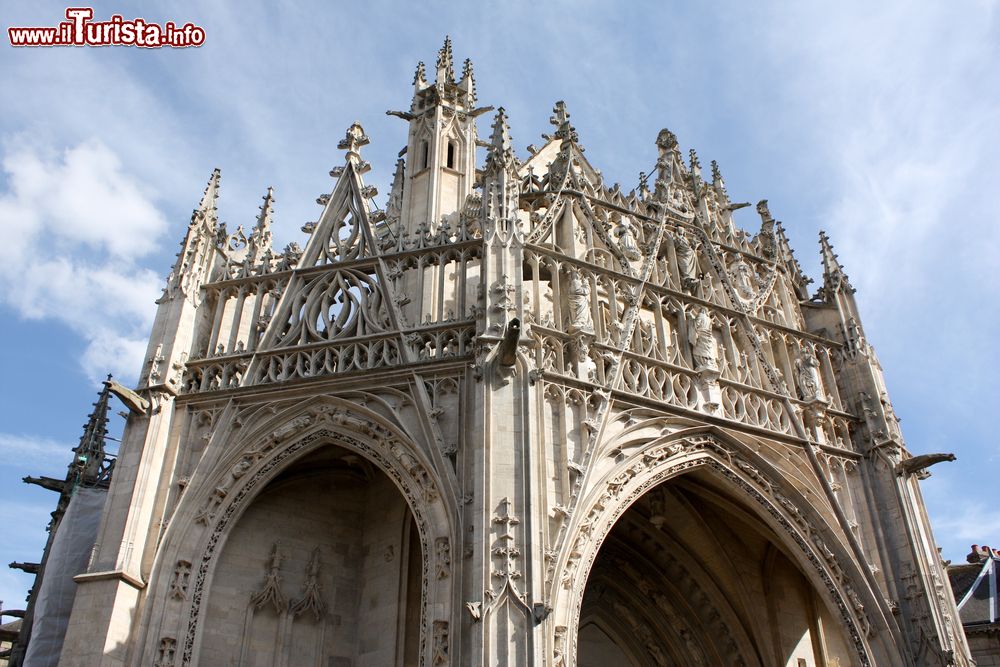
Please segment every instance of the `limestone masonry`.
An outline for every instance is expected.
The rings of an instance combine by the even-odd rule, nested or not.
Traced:
[[[718,165],[706,169],[665,129],[655,138],[655,167],[630,191],[606,185],[586,154],[562,101],[552,110],[552,134],[522,162],[515,156],[504,110],[478,106],[471,62],[457,76],[447,40],[431,77],[418,65],[409,109],[389,112],[410,126],[386,202],[364,180],[366,134],[356,122],[338,145],[345,154],[302,245],[272,248],[273,195],[269,189],[253,228],[227,230],[215,212],[221,174],[213,172],[161,296],[142,374],[131,400],[129,417],[88,568],[79,576],[60,666],[342,667],[437,666],[969,666],[973,663],[917,484],[944,455],[909,455],[846,275],[825,234],[820,237],[824,276],[813,291],[768,205],[730,202]],[[493,117],[487,141],[477,136],[476,118]]]

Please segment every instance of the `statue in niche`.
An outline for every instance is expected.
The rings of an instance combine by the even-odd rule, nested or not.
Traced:
[[[795,364],[798,384],[803,400],[810,401],[823,400],[820,381],[819,370],[819,361],[811,348],[806,348],[800,355]]]
[[[739,257],[733,267],[733,282],[737,293],[742,299],[750,300],[754,297],[756,290],[752,268],[744,261],[742,257]]]
[[[590,353],[590,346],[583,336],[576,343],[576,348],[578,367],[578,379],[591,382],[597,382],[597,365]]]
[[[626,258],[632,261],[640,260],[642,256],[633,232],[631,219],[627,216],[622,216],[617,225],[614,232],[618,238],[621,249]]]
[[[698,269],[699,267],[695,249],[688,239],[686,234],[682,228],[678,228],[674,241],[682,288],[691,294],[700,281],[698,277]]]
[[[690,341],[692,346],[692,355],[696,371],[718,371],[718,348],[713,334],[712,321],[707,309],[701,309],[692,321]]]
[[[569,294],[570,316],[570,330],[593,332],[593,325],[591,315],[590,287],[578,271],[573,271],[570,279]]]

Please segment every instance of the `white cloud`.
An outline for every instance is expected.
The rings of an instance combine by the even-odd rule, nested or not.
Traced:
[[[996,118],[1000,110],[1000,90],[993,78],[998,54],[989,4],[960,11],[945,5],[887,2],[846,11],[804,8],[779,14],[773,57],[781,60],[790,85],[788,100],[800,122],[813,120],[811,132],[829,163],[821,185],[836,194],[820,214],[821,223],[829,231],[862,298],[872,306],[870,322],[880,318],[875,309],[907,307],[922,288],[948,287],[955,272],[967,274],[997,266],[995,254],[997,234],[990,211],[993,186],[1000,174],[993,148],[1000,139]]]
[[[154,250],[168,224],[144,187],[134,178],[125,173],[116,154],[100,141],[90,140],[59,153],[18,141],[9,142],[2,164],[8,185],[0,197],[0,227],[6,231],[5,261],[0,266],[0,275],[7,287],[0,298],[24,318],[57,320],[83,337],[87,345],[81,361],[87,373],[95,379],[108,371],[124,377],[134,377],[141,365],[145,339],[152,320],[155,299],[163,278],[135,263]]]
[[[54,460],[68,460],[70,451],[76,443],[59,442],[53,439],[23,434],[0,433],[0,457],[6,465],[34,469],[39,463],[50,464]]]

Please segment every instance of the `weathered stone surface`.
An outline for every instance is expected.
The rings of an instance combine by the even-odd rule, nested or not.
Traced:
[[[69,665],[747,665],[971,665],[967,649],[915,479],[874,351],[867,345],[849,280],[823,236],[824,281],[813,297],[782,230],[762,200],[755,234],[739,229],[717,164],[704,181],[696,154],[684,161],[675,136],[665,129],[656,140],[657,169],[629,192],[607,185],[586,157],[564,102],[553,109],[554,133],[522,163],[516,158],[504,110],[497,111],[489,140],[479,142],[472,64],[456,80],[450,42],[439,52],[433,84],[419,65],[410,109],[392,113],[409,124],[409,137],[384,210],[374,211],[362,151],[369,138],[356,122],[339,145],[347,153],[303,246],[271,249],[271,191],[251,232],[221,228],[216,214],[217,172],[194,216],[159,307],[138,392],[151,408],[130,418],[90,574],[82,577],[62,664]],[[474,149],[483,143],[488,152],[479,174]]]

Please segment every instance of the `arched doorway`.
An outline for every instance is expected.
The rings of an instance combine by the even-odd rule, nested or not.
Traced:
[[[422,556],[415,520],[402,494],[384,473],[362,456],[337,446],[324,446],[296,461],[269,482],[254,499],[232,529],[221,552],[207,594],[199,664],[251,667],[301,666],[344,667],[418,665],[420,647]]]
[[[636,667],[659,667],[667,665],[724,666],[845,667],[857,664],[857,655],[844,633],[837,614],[833,614],[778,536],[732,488],[706,468],[697,468],[650,488],[620,516],[601,546],[589,574],[580,611],[577,657],[578,667],[596,667],[609,664]]]

